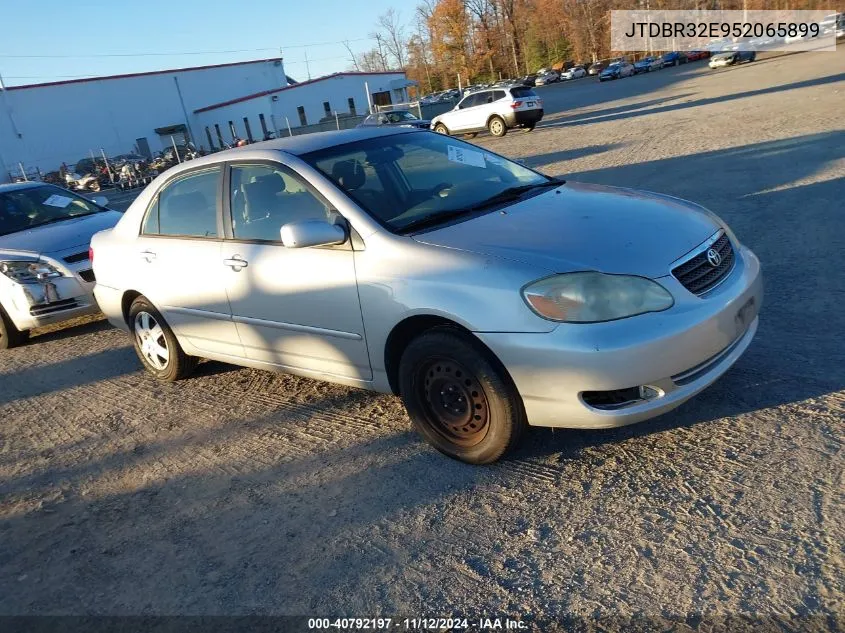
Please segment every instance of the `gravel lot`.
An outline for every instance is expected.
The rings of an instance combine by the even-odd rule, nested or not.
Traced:
[[[510,614],[551,630],[550,620],[578,629],[658,628],[639,618],[692,618],[672,631],[721,629],[832,630],[842,625],[845,592],[842,435],[845,410],[845,49],[835,53],[786,55],[716,72],[699,63],[601,85],[592,79],[541,88],[549,115],[534,133],[515,131],[500,139],[478,137],[485,146],[567,179],[652,189],[701,202],[723,216],[763,261],[767,293],[757,340],[736,366],[713,387],[668,416],[617,431],[533,431],[519,452],[493,467],[469,467],[442,457],[415,437],[398,399],[303,379],[205,363],[196,378],[173,385],[158,384],[142,373],[126,336],[99,320],[41,334],[29,346],[0,355],[0,614],[246,614],[450,616]]]

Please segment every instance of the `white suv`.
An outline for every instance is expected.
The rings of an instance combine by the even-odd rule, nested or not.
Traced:
[[[543,116],[542,101],[531,88],[523,86],[510,86],[479,91],[466,96],[456,105],[454,109],[434,118],[430,127],[435,131],[444,134],[453,134],[457,133],[474,135],[486,128],[493,135],[499,137],[504,136],[510,128],[523,127],[531,131]]]

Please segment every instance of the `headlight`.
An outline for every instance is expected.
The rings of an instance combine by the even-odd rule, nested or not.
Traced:
[[[574,323],[587,323],[609,321],[651,312],[658,312],[670,308],[674,302],[671,294],[658,283],[642,277],[606,274],[595,272],[576,272],[543,279],[525,287],[522,292],[524,299],[534,312],[544,318],[555,321]]]
[[[50,264],[44,262],[10,261],[0,261],[0,273],[19,283],[26,283],[58,277],[63,277],[62,273]]]

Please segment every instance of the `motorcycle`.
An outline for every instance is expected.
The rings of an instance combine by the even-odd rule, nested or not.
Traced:
[[[102,187],[99,176],[94,174],[88,173],[82,176],[74,172],[68,172],[64,175],[66,187],[71,190],[84,192],[86,191],[99,192]]]

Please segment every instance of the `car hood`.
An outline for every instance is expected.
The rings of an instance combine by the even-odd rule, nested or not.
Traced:
[[[579,183],[568,184],[480,217],[414,236],[414,240],[431,245],[462,250],[518,261],[557,273],[590,270],[620,274],[631,274],[654,278],[670,274],[669,265],[709,237],[720,227],[716,217],[695,204],[661,194]]]
[[[93,235],[100,231],[112,228],[123,215],[118,212],[109,210],[104,212],[66,220],[6,235],[0,236],[0,254],[4,251],[25,252],[36,256],[65,250],[75,247],[87,248]]]

